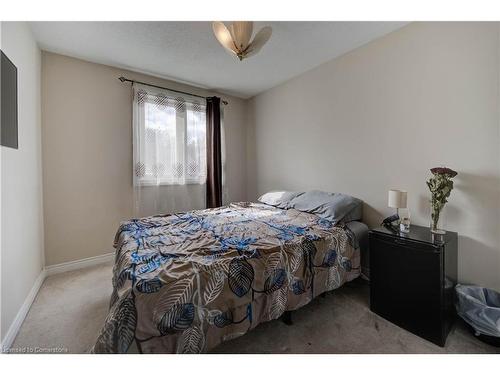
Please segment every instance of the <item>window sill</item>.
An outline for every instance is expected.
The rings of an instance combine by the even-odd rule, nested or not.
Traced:
[[[156,180],[152,179],[150,180],[135,180],[134,182],[134,186],[138,187],[159,186],[175,186],[196,185],[202,185],[206,184],[206,180],[202,182],[197,181],[189,180],[182,183],[162,180]]]

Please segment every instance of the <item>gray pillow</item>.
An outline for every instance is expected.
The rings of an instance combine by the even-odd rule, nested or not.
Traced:
[[[337,193],[331,193],[315,190],[299,195],[290,201],[289,208],[293,208],[298,210],[312,213],[329,220],[335,224],[341,222],[347,222],[355,220],[361,220],[362,216],[362,202],[361,200],[345,194]]]
[[[277,191],[273,191],[264,194],[260,197],[258,199],[259,202],[273,206],[283,209],[288,209],[290,201],[304,193],[301,192]]]

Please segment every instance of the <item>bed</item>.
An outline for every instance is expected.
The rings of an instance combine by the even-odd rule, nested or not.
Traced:
[[[116,257],[113,272],[113,289],[108,316],[93,348],[92,353],[126,353],[133,343],[141,353],[198,353],[207,352],[222,342],[241,336],[262,322],[277,319],[285,313],[300,308],[322,293],[335,289],[360,275],[359,233],[363,231],[363,225],[336,223],[315,214],[291,208],[284,209],[266,204],[242,202],[214,209],[198,210],[180,214],[163,215],[130,220],[121,224],[115,238]]]

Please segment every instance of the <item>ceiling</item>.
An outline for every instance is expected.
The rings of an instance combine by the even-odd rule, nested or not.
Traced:
[[[213,35],[210,22],[30,22],[33,32],[41,48],[45,50],[103,64],[110,65],[174,80],[244,98],[251,97],[366,43],[404,26],[406,22],[255,22],[254,32],[267,24],[273,28],[273,33],[269,41],[258,54],[241,62],[234,56],[229,55],[217,41]]]

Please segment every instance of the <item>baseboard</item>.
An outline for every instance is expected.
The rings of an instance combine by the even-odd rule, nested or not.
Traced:
[[[1,344],[2,352],[7,352],[12,345],[29,311],[31,306],[34,301],[39,290],[42,285],[46,275],[45,269],[42,269],[33,286],[20,309],[17,314],[7,332],[4,339]]]
[[[29,311],[32,304],[46,277],[64,272],[76,270],[104,263],[111,262],[114,258],[114,253],[109,253],[80,260],[72,261],[45,267],[38,276],[33,286],[7,332],[4,339],[1,343],[1,352],[8,352],[14,341]]]
[[[61,273],[80,269],[95,265],[111,262],[114,258],[114,253],[108,253],[101,255],[97,256],[69,262],[62,263],[45,267],[46,275],[49,276]]]

